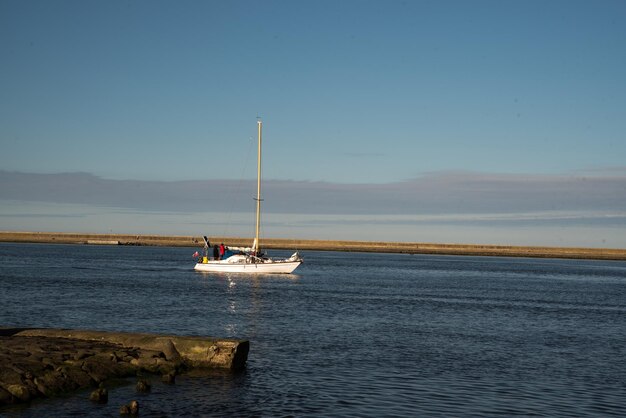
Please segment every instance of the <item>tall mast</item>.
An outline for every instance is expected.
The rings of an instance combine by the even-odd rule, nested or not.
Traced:
[[[256,208],[256,221],[255,240],[252,249],[254,253],[258,253],[260,248],[259,243],[260,221],[261,192],[261,156],[262,134],[262,121],[257,119],[258,129],[258,149],[257,172],[257,187]]]

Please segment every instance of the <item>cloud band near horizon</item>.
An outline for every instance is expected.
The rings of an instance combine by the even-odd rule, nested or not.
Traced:
[[[274,180],[263,182],[263,213],[317,214],[322,215],[453,215],[593,212],[604,214],[622,213],[626,207],[626,174],[616,173],[608,175],[527,175],[445,172],[429,174],[412,180],[382,184],[351,184]],[[253,208],[256,183],[251,180],[197,180],[168,182],[132,180],[108,180],[86,173],[71,173],[49,174],[14,172],[0,170],[0,199],[30,202],[66,203],[149,211],[188,212],[248,212]]]

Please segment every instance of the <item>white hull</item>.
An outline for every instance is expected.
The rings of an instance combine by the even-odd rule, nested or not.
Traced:
[[[236,263],[228,262],[228,260],[222,260],[220,261],[209,261],[206,263],[197,263],[194,268],[196,271],[209,272],[236,273],[263,274],[276,274],[274,273],[287,274],[292,273],[301,263],[301,261],[278,261],[258,263],[246,262]]]

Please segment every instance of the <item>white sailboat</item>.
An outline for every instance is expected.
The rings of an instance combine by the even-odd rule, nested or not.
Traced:
[[[205,251],[203,259],[195,265],[194,269],[198,271],[209,272],[258,273],[288,273],[292,273],[303,261],[298,252],[285,259],[277,259],[266,257],[261,251],[259,244],[261,197],[261,159],[262,137],[262,121],[258,120],[258,148],[257,173],[256,219],[255,238],[251,248],[247,249],[232,249],[238,252],[220,260],[209,259],[208,252],[210,244],[205,236]]]

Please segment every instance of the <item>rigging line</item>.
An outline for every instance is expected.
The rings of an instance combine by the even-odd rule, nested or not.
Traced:
[[[226,215],[226,220],[224,224],[222,236],[226,238],[232,224],[232,213],[237,202],[236,197],[240,195],[240,191],[242,186],[245,173],[248,167],[249,160],[251,152],[252,146],[251,147],[252,142],[249,141],[249,145],[247,149],[246,157],[237,183],[234,192],[232,188],[228,189],[227,201],[230,201],[231,205]],[[254,138],[250,137],[249,139],[251,140]]]

